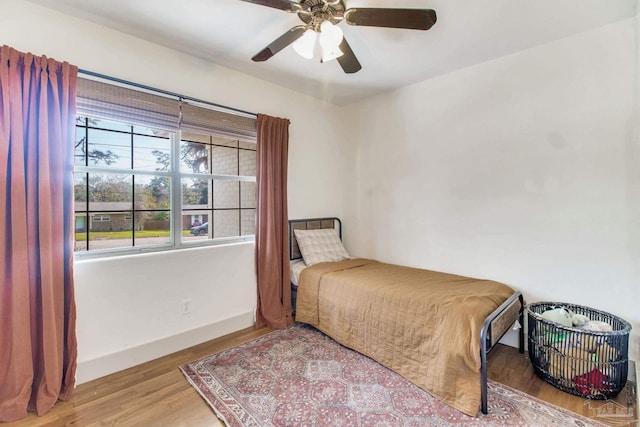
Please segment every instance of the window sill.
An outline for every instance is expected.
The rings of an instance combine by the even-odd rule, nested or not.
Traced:
[[[128,257],[132,256],[188,250],[224,246],[228,246],[255,242],[255,235],[240,238],[236,237],[232,238],[223,238],[185,243],[178,245],[167,244],[163,245],[138,247],[111,249],[107,249],[91,251],[74,252],[74,262],[80,261],[120,257]]]

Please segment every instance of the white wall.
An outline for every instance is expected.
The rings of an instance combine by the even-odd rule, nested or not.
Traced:
[[[348,226],[352,229],[352,252],[365,257],[501,281],[523,291],[528,302],[544,300],[572,302],[601,309],[625,318],[634,325],[630,357],[638,361],[640,354],[640,163],[638,130],[637,80],[639,76],[636,19],[631,19],[416,84],[351,106],[353,137],[357,142],[357,196]]]
[[[187,55],[19,0],[0,0],[0,42],[23,51],[67,61],[82,68],[236,108],[290,118],[289,217],[305,217],[313,215],[343,215],[345,201],[351,193],[346,183],[353,182],[344,176],[352,161],[349,147],[343,141],[336,108],[309,97]],[[254,251],[252,243],[169,253],[158,253],[139,256],[77,262],[76,266],[79,354],[78,382],[82,382],[253,324],[256,297]],[[181,314],[182,300],[191,298],[192,314]],[[192,268],[196,259],[204,266]]]
[[[231,245],[166,252],[80,261],[75,263],[76,298],[78,313],[77,329],[79,348],[79,365],[77,380],[81,382],[102,376],[106,373],[123,369],[225,334],[254,325],[255,295],[255,275],[251,261],[255,256],[254,243],[240,243]],[[182,303],[188,301],[190,314],[182,314]]]

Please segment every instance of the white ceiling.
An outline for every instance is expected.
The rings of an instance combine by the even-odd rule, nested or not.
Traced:
[[[431,30],[423,31],[349,26],[345,22],[339,23],[348,41],[363,67],[357,74],[346,75],[335,61],[322,64],[317,60],[302,59],[289,46],[266,62],[254,63],[250,58],[290,28],[301,23],[297,15],[236,0],[28,0],[35,3],[109,27],[214,62],[218,64],[339,105],[347,104],[386,91],[509,54],[636,15],[638,0],[345,0],[346,7],[431,8],[437,10],[438,20]]]

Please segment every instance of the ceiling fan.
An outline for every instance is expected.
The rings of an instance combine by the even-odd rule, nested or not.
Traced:
[[[261,62],[267,60],[292,43],[294,48],[301,56],[312,58],[317,38],[322,50],[321,63],[336,58],[345,73],[355,73],[363,68],[343,35],[342,30],[335,25],[344,20],[348,25],[423,30],[428,30],[434,25],[437,19],[435,10],[429,9],[358,8],[346,8],[343,0],[241,0],[251,3],[278,9],[297,14],[304,24],[293,27],[252,57],[252,61]]]

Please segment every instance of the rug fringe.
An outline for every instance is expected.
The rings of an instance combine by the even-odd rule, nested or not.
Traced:
[[[226,419],[222,414],[215,406],[206,396],[187,373],[183,367],[183,366],[178,367],[189,383],[208,404],[211,407],[218,418],[225,426],[229,425]]]

